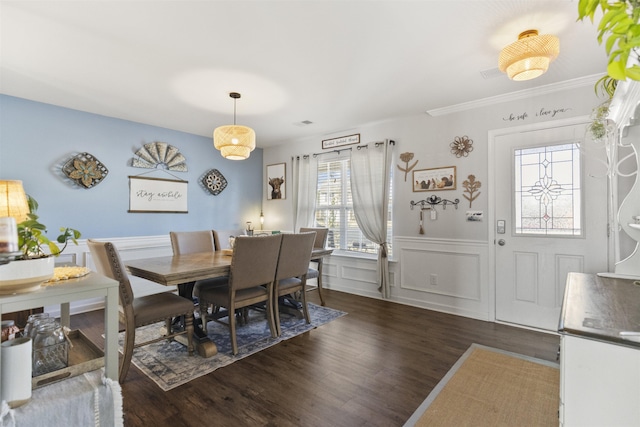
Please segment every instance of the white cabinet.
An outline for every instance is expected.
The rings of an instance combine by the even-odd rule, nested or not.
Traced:
[[[640,332],[640,287],[630,280],[606,278],[580,273],[568,273],[559,329],[561,336],[560,367],[560,406],[559,415],[560,425],[566,427],[613,427],[640,426],[640,335],[632,335]]]
[[[564,334],[561,338],[561,356],[560,425],[567,427],[640,426],[640,350],[610,343]]]

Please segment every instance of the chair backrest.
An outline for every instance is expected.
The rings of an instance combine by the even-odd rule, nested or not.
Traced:
[[[316,232],[306,232],[308,233],[290,234],[283,234],[278,261],[276,276],[276,281],[294,277],[299,277],[307,274],[309,266],[311,255],[316,237]]]
[[[174,255],[215,251],[220,249],[217,232],[214,230],[203,230],[201,231],[180,231],[182,232],[171,231],[170,234],[171,243]]]
[[[237,289],[241,289],[248,288],[270,283],[274,281],[282,235],[279,234],[261,237],[238,236],[235,240],[234,248],[231,262],[229,280],[230,288]]]
[[[87,244],[92,255],[95,266],[99,273],[104,275],[119,282],[120,303],[124,307],[126,312],[126,307],[131,307],[134,297],[130,282],[124,265],[115,246],[110,242],[105,242],[88,239]]]
[[[327,228],[321,228],[300,228],[300,233],[304,233],[314,231],[316,232],[315,242],[313,248],[316,249],[324,249],[326,246],[328,237],[328,233],[329,229]]]

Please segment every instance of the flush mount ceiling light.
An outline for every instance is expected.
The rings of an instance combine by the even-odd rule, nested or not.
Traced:
[[[550,35],[538,35],[538,30],[527,30],[520,34],[517,41],[503,48],[499,56],[499,69],[507,74],[510,79],[518,81],[530,80],[538,77],[546,72],[550,63],[559,55],[559,40],[556,36]]]
[[[255,149],[255,131],[249,127],[236,125],[236,100],[242,96],[238,93],[232,92],[228,95],[234,99],[234,125],[229,125],[221,126],[215,129],[213,135],[214,147],[219,150],[224,158],[232,160],[242,160],[246,159],[250,156],[250,152]]]

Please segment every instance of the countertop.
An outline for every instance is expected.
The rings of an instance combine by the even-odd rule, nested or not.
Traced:
[[[640,349],[640,286],[635,284],[633,280],[602,277],[593,274],[575,273],[568,273],[559,326],[559,333],[585,337]],[[631,331],[629,335],[623,334]]]

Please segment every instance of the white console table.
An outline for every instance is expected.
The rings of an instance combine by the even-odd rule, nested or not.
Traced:
[[[69,309],[69,303],[92,298],[105,298],[105,375],[114,381],[118,382],[118,313],[119,295],[118,282],[94,272],[92,272],[81,278],[66,280],[47,286],[43,286],[38,290],[28,293],[0,296],[0,316],[4,313],[10,313],[50,305],[61,305],[61,324],[68,327],[70,322]],[[0,403],[3,399],[0,390]]]
[[[640,287],[631,280],[607,278],[581,273],[568,273],[559,328],[561,336],[560,369],[560,427],[640,426]]]

